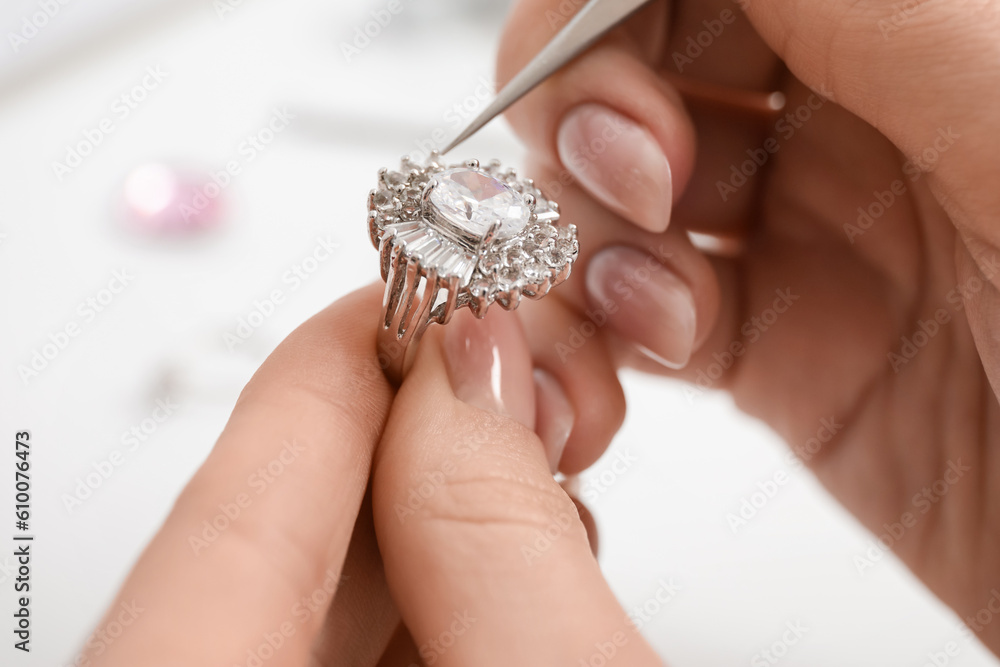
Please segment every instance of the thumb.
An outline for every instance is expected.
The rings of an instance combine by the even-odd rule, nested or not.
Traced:
[[[494,310],[481,322],[462,312],[449,324],[425,337],[414,365],[397,395],[376,459],[373,481],[373,505],[376,530],[391,593],[426,665],[476,665],[480,667],[516,665],[594,664],[593,659],[640,666],[661,664],[653,652],[634,629],[603,578],[573,501],[553,479],[541,441],[529,428],[534,416],[533,381],[528,347],[516,316]]]

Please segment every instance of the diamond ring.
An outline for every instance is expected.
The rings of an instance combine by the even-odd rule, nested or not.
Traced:
[[[371,242],[380,251],[381,273],[386,285],[378,337],[379,360],[390,380],[399,384],[420,338],[430,323],[447,324],[456,309],[467,306],[482,319],[494,302],[509,311],[517,307],[522,297],[539,298],[568,277],[579,250],[575,225],[559,226],[559,205],[544,196],[530,179],[520,179],[513,169],[502,170],[497,160],[483,167],[475,160],[449,166],[434,152],[423,166],[404,156],[400,171],[380,170],[377,187],[369,195],[368,225]]]

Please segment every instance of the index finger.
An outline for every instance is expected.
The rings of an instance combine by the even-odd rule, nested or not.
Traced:
[[[105,649],[100,665],[197,666],[247,664],[248,656],[281,653],[281,664],[305,664],[327,610],[310,603],[322,591],[328,601],[336,589],[357,513],[366,489],[372,453],[386,418],[393,391],[377,367],[373,326],[380,307],[380,289],[372,286],[344,298],[304,324],[276,349],[246,387],[212,453],[179,498],[166,523],[144,553],[110,609],[114,612],[126,604],[139,611],[133,625]]]

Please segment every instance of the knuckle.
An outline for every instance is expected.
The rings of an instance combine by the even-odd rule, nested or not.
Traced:
[[[509,421],[502,429],[479,428],[469,434],[454,451],[461,460],[432,472],[424,472],[417,487],[410,490],[410,497],[420,497],[419,510],[414,513],[422,528],[446,532],[449,540],[457,539],[479,543],[485,547],[503,542],[529,542],[539,531],[544,533],[557,526],[560,536],[588,545],[586,530],[573,501],[537,460],[537,453],[526,452],[526,447],[542,447],[535,435],[522,427],[524,433],[512,434]]]

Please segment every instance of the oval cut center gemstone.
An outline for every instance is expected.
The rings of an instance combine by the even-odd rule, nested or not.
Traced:
[[[435,175],[427,199],[434,212],[429,217],[430,224],[445,233],[456,237],[471,247],[477,246],[495,222],[501,222],[496,238],[508,238],[518,233],[528,224],[531,212],[521,195],[503,182],[475,169],[459,168],[446,170]]]

